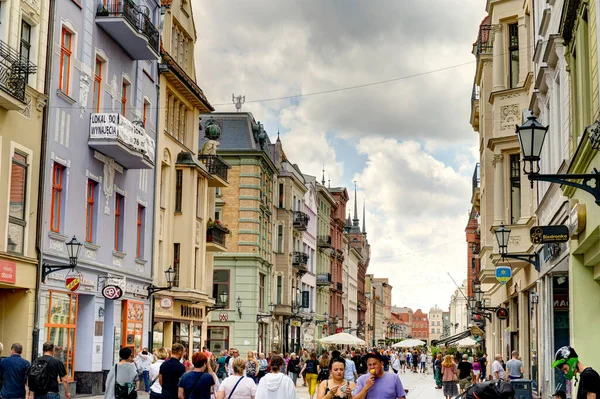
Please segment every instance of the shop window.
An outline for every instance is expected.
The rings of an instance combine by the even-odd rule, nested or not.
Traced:
[[[144,315],[144,303],[142,302],[126,300],[122,302],[122,326],[124,333],[122,343],[122,347],[129,347],[136,351],[141,351],[142,346]]]
[[[153,334],[153,348],[159,348],[164,347],[164,323],[162,322],[156,322],[154,323]]]
[[[173,322],[173,344],[178,343],[182,344],[186,350],[188,350],[190,337],[189,330],[189,324],[182,322]]]
[[[192,336],[193,340],[193,352],[199,351],[202,349],[201,346],[201,332],[202,326],[200,325],[194,325],[193,328],[193,332]]]
[[[11,168],[10,185],[9,220],[8,231],[7,248],[9,252],[24,254],[24,241],[27,221],[26,208],[26,195],[28,167],[28,162],[27,155],[15,151],[13,155]]]
[[[51,216],[50,227],[51,231],[60,233],[61,229],[61,218],[63,202],[63,184],[65,167],[55,162],[53,167],[52,184]]]
[[[229,308],[229,301],[232,295],[230,288],[230,270],[217,269],[213,271],[213,292],[212,296],[218,301],[220,301],[220,294],[224,292],[228,292],[228,303],[226,304],[226,308]]]
[[[222,350],[229,349],[229,327],[213,326],[209,326],[207,329],[207,346],[209,350],[214,353],[218,353]]]
[[[78,301],[78,294],[49,291],[45,319],[45,341],[52,342],[55,346],[54,357],[64,363],[68,379],[73,381],[74,375],[74,369],[76,342],[77,309]]]

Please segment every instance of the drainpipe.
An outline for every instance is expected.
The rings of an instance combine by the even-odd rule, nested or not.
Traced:
[[[36,251],[39,260],[36,283],[36,296],[34,312],[34,326],[32,334],[32,361],[38,357],[40,327],[39,323],[41,295],[41,284],[43,257],[42,246],[42,235],[44,215],[44,208],[42,198],[44,198],[45,180],[47,139],[48,134],[49,105],[50,101],[49,96],[52,66],[54,23],[55,8],[56,4],[55,0],[49,0],[49,13],[48,20],[49,26],[47,40],[44,86],[44,94],[47,98],[47,103],[43,110],[42,119],[42,128],[40,158],[40,165],[38,189],[37,219],[36,222]]]

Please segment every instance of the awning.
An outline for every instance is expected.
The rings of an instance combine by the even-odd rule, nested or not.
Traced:
[[[432,341],[431,344],[433,346],[438,346],[445,345],[460,341],[462,339],[471,336],[472,334],[471,330],[469,329],[457,334],[436,341],[436,340]]]

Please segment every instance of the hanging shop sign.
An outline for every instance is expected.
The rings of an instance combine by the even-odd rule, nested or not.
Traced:
[[[114,285],[107,285],[103,288],[102,293],[102,295],[107,299],[111,300],[115,300],[120,299],[123,295],[123,291],[120,286]]]
[[[12,284],[16,284],[16,263],[11,262],[2,260],[0,260],[0,282]]]
[[[587,213],[585,204],[576,203],[571,209],[568,222],[569,226],[569,233],[571,238],[576,237],[584,231],[586,227],[586,219]]]
[[[83,279],[81,273],[70,273],[66,275],[65,282],[65,287],[68,291],[73,292],[75,292],[80,288],[82,280]]]
[[[509,315],[509,313],[508,309],[504,308],[498,308],[496,311],[496,315],[499,320],[504,320],[508,319]]]
[[[566,242],[569,240],[569,230],[567,226],[563,225],[557,225],[553,226],[535,226],[530,229],[530,239],[533,244],[551,243],[555,243]]]
[[[511,279],[512,275],[512,270],[510,266],[497,266],[495,270],[495,276],[498,282],[499,282],[504,285],[505,284]]]

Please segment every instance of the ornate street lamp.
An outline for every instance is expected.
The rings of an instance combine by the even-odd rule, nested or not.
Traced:
[[[241,312],[242,301],[239,295],[236,301],[236,305],[238,314],[240,319],[242,318],[242,310]]]
[[[269,313],[267,314],[257,314],[257,322],[259,322],[263,319],[270,318],[273,316],[275,305],[271,302],[269,305]]]
[[[158,287],[151,284],[147,287],[148,297],[149,297],[156,292],[160,291],[171,290],[173,286],[174,278],[175,274],[176,274],[175,270],[171,267],[164,272],[167,282],[167,286],[165,287]]]
[[[539,164],[541,151],[549,126],[545,127],[538,122],[536,117],[531,113],[526,122],[521,126],[516,126],[516,133],[518,136],[523,155],[524,167],[524,174],[539,173],[540,169]]]
[[[506,228],[503,224],[496,228],[494,232],[498,246],[499,250],[499,254],[502,260],[507,259],[514,259],[523,261],[529,263],[534,266],[537,271],[541,270],[540,269],[539,255],[537,252],[533,254],[511,254],[507,253],[507,248],[509,240],[511,230]]]
[[[224,309],[227,307],[228,301],[228,293],[226,289],[223,289],[219,295],[218,296],[218,300],[215,305],[216,306],[208,306],[204,309],[206,309],[205,313],[207,314],[214,310]]]
[[[60,264],[58,265],[54,265],[42,264],[42,281],[45,281],[47,276],[52,273],[63,270],[70,269],[75,269],[77,265],[80,251],[83,244],[78,241],[74,235],[71,240],[65,244],[67,248],[67,252],[69,259],[69,265]]]

